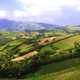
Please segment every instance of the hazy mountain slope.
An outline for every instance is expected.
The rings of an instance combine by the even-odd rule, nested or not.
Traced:
[[[45,23],[41,23],[29,22],[18,22],[10,20],[4,19],[0,19],[0,30],[3,31],[28,31],[29,29],[29,31],[42,30],[53,29],[57,27],[59,27],[61,26],[49,24]]]

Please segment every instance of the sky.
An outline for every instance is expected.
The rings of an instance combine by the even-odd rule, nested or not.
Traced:
[[[80,24],[80,0],[0,0],[0,17],[1,19],[4,18],[12,20],[21,21],[26,21],[37,22],[41,22],[53,24],[66,25],[73,24],[71,25],[76,24]]]

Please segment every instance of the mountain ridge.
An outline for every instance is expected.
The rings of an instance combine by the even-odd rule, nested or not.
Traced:
[[[0,31],[29,31],[27,30],[31,31],[40,30],[45,30],[57,28],[59,27],[59,28],[63,26],[56,25],[45,23],[40,23],[32,22],[28,22],[24,21],[26,22],[22,22],[18,21],[20,22],[11,20],[5,19],[0,19]]]

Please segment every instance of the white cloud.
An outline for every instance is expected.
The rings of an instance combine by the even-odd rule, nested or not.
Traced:
[[[25,5],[23,6],[25,7],[23,7],[25,11],[26,11],[31,15],[35,16],[38,15],[43,14],[47,11],[55,11],[53,12],[59,11],[65,6],[71,7],[75,7],[78,8],[76,7],[80,5],[80,0],[18,0]]]
[[[80,0],[17,0],[22,3],[20,4],[23,4],[22,8],[23,6],[23,11],[18,10],[8,11],[4,11],[0,10],[0,18],[2,18],[6,17],[10,19],[20,20],[26,18],[24,19],[29,19],[29,20],[34,21],[37,20],[35,21],[40,20],[43,18],[45,18],[43,19],[47,21],[50,17],[51,20],[51,17],[53,22],[56,18],[57,18],[63,14],[63,8],[66,9],[63,7],[69,7],[67,8],[71,7],[74,8],[79,11],[80,11]]]
[[[27,12],[25,11],[15,10],[11,11],[7,10],[0,10],[0,18],[5,18],[13,20],[21,20],[23,18],[28,16]]]
[[[78,11],[80,11],[80,6],[79,6],[75,9]]]
[[[6,14],[6,11],[2,10],[0,10],[0,18],[5,18]]]
[[[21,16],[26,17],[27,16],[27,12],[23,11],[16,10],[14,11],[13,12],[14,17],[23,17]]]

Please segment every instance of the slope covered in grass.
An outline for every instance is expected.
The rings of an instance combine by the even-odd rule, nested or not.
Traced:
[[[32,74],[30,74],[24,77],[24,79],[29,80],[80,80],[80,76],[79,78],[80,72],[80,59],[78,58],[74,58],[76,59],[71,59],[59,62],[55,63],[53,63],[46,65],[42,67],[41,68],[39,71]]]
[[[80,59],[78,58],[72,58],[74,59],[70,59],[59,62],[54,62],[45,66],[41,67],[41,69],[40,70],[36,72],[25,76],[24,79],[31,80],[45,80],[43,79],[48,80],[80,80],[80,76],[79,78],[80,72]],[[62,40],[52,44],[54,46],[58,48],[59,48],[60,51],[63,50],[69,49],[74,47],[74,43],[80,41],[80,35],[76,35],[74,36],[73,36],[69,38]]]
[[[24,77],[24,79],[31,80],[45,80],[43,79],[48,80],[68,80],[72,79],[73,80],[73,77],[70,76],[74,76],[74,80],[75,78],[79,78],[80,72],[79,73],[80,69],[80,59],[78,58],[74,59],[70,59],[70,58],[73,58],[68,55],[71,55],[72,56],[72,54],[68,54],[69,52],[70,51],[65,51],[62,53],[57,52],[55,48],[57,47],[57,50],[63,51],[64,50],[70,49],[74,47],[74,42],[79,41],[80,41],[80,37],[79,33],[78,35],[73,35],[69,34],[65,36],[63,35],[58,37],[57,35],[56,38],[57,40],[52,41],[49,43],[43,46],[38,44],[38,38],[37,36],[36,41],[34,38],[30,36],[30,39],[22,38],[23,37],[19,38],[18,38],[14,40],[9,41],[6,43],[0,46],[0,55],[1,61],[0,59],[2,71],[4,71],[8,78],[9,77],[15,77],[13,76],[20,78],[25,71],[26,75],[28,72],[31,72],[31,70],[35,70],[35,73],[33,73]],[[30,55],[27,53],[31,52],[31,55],[33,50],[37,51],[39,53],[35,55],[37,56],[30,56],[28,60],[27,56],[25,59],[26,60],[15,62],[10,61],[15,58],[18,58],[20,56]],[[40,65],[37,64],[41,64],[41,68],[38,72],[36,72],[34,65],[38,65],[39,68],[40,66]],[[42,64],[44,64],[52,60],[55,60],[54,63],[53,63],[46,65],[43,66]],[[43,40],[44,38],[45,40],[45,37],[42,39],[40,36],[42,42]],[[66,61],[61,61],[60,63],[60,59]],[[64,59],[68,59],[70,60],[66,60]],[[35,40],[33,41],[32,41],[33,39]],[[58,62],[55,61],[59,60],[58,61]],[[76,76],[75,74],[76,72]],[[49,38],[50,40],[50,37]],[[73,54],[74,56],[74,53]],[[4,77],[4,74],[3,75]]]
[[[58,43],[53,43],[52,45],[58,48],[60,49],[58,50],[61,50],[68,49],[74,47],[74,43],[80,41],[80,35],[75,35],[77,36],[73,36],[69,38],[56,42]]]

